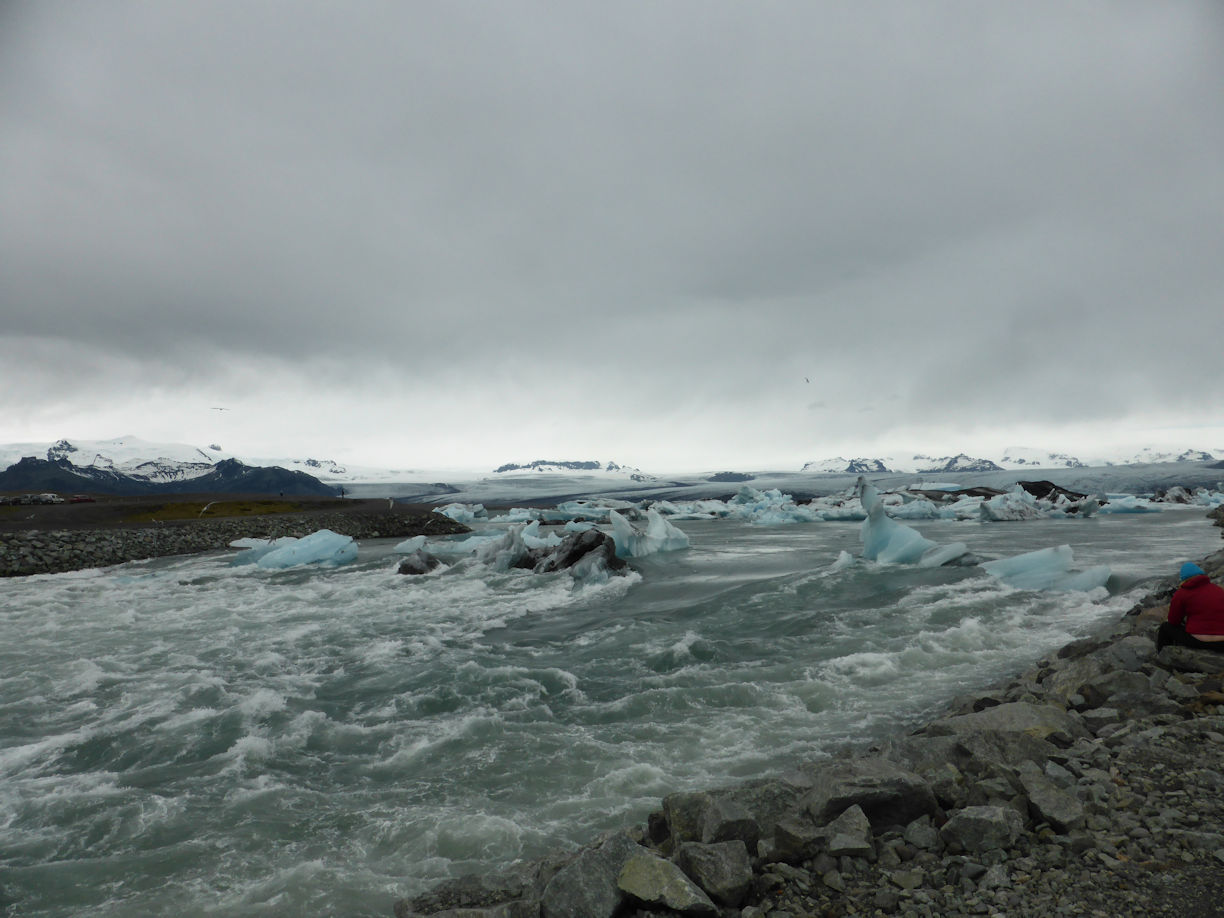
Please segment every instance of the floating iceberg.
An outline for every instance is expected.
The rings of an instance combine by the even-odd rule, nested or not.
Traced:
[[[1038,506],[1037,499],[1018,485],[1011,492],[995,496],[981,502],[978,506],[980,517],[983,521],[1018,521],[1044,518],[1048,513]]]
[[[356,560],[358,553],[358,545],[351,537],[323,529],[302,538],[287,537],[274,540],[240,539],[230,544],[235,547],[242,547],[246,549],[234,558],[232,564],[237,565],[253,563],[262,568],[280,569],[313,564],[335,566]]]
[[[411,554],[423,550],[427,539],[426,535],[418,535],[405,540],[399,543],[393,547],[393,551],[406,554]]]
[[[232,558],[231,564],[237,566],[256,563],[262,558],[277,548],[298,542],[296,537],[283,537],[275,539],[264,539],[248,537],[235,540],[229,543],[229,547],[244,549]]]
[[[615,510],[611,511],[612,537],[616,546],[616,555],[621,558],[639,558],[658,553],[685,549],[689,547],[689,537],[655,510],[647,510],[648,525],[645,532],[635,529],[624,516]]]
[[[1112,573],[1107,565],[1096,566],[1083,571],[1072,571],[1073,553],[1069,544],[1043,549],[1005,559],[982,563],[981,568],[1011,586],[1024,590],[1089,591],[1104,586]]]
[[[482,504],[451,503],[440,507],[434,508],[434,512],[460,523],[470,523],[478,520],[487,520],[487,512]]]
[[[860,477],[859,482],[860,499],[867,515],[859,534],[864,546],[863,557],[880,563],[917,564],[924,566],[937,566],[953,561],[966,553],[967,549],[963,542],[942,546],[928,539],[910,527],[895,521],[888,516],[878,490]]]
[[[529,522],[535,520],[550,522],[584,521],[607,522],[611,510],[636,511],[638,506],[632,502],[610,498],[594,498],[569,500],[557,504],[555,508],[549,509],[516,507],[499,516],[493,518],[493,522]]]
[[[775,489],[761,491],[745,485],[727,505],[727,516],[742,519],[756,525],[774,525],[820,521],[822,518],[819,512],[808,506],[799,506],[790,495]]]
[[[541,524],[539,520],[535,520],[521,528],[520,537],[528,549],[551,548],[560,545],[562,538],[555,531],[541,537],[540,530]]]
[[[1131,495],[1108,495],[1108,502],[1101,506],[1098,512],[1105,514],[1128,514],[1161,512],[1161,508],[1147,499]]]
[[[491,540],[483,540],[476,550],[476,558],[478,562],[488,565],[499,571],[506,571],[519,565],[531,550],[522,537],[525,527],[517,526]]]

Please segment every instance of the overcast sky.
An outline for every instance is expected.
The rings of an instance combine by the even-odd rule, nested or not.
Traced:
[[[125,436],[220,446],[239,455],[331,458],[372,465],[477,467],[539,458],[615,460],[647,469],[787,468],[832,455],[988,453],[1013,444],[1088,453],[1118,442],[1224,449],[1224,5],[1213,2],[950,3],[614,2],[40,2],[0,4],[0,442]]]

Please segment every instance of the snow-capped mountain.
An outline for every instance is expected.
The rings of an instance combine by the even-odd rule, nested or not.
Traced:
[[[1080,468],[1086,464],[1076,457],[1063,453],[1050,452],[1045,450],[1022,447],[1007,447],[997,463],[1004,469],[1050,468]]]
[[[1104,459],[1100,464],[1108,466],[1179,462],[1210,462],[1219,457],[1219,449],[1216,453],[1195,449],[1188,449],[1180,451],[1158,449],[1150,447],[1144,447],[1139,449],[1118,454]]]
[[[153,483],[165,483],[186,481],[212,472],[217,462],[237,458],[217,448],[204,449],[183,444],[149,442],[132,436],[127,436],[108,440],[60,440],[50,444],[27,443],[0,445],[0,470],[6,469],[27,456],[52,462],[65,462],[78,469],[109,470],[120,475]]]
[[[1070,469],[1183,462],[1193,463],[1214,461],[1223,451],[1211,452],[1197,449],[1175,450],[1161,450],[1149,447],[1118,451],[1110,455],[1085,459],[1064,452],[1024,447],[1008,447],[997,457],[975,457],[962,453],[953,456],[935,457],[923,454],[898,456],[862,457],[848,460],[842,457],[810,461],[801,468],[805,472],[831,474],[944,473],[1055,469]]]
[[[917,456],[913,458],[918,465],[917,472],[922,473],[943,473],[1000,471],[1000,466],[989,459],[977,458],[962,453],[949,457],[933,458],[925,456]]]
[[[802,467],[802,471],[821,473],[852,473],[857,474],[886,473],[897,470],[885,463],[893,461],[877,458],[856,458],[848,460],[842,457],[832,458],[808,462]]]

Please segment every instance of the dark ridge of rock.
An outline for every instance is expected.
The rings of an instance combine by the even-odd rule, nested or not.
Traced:
[[[274,467],[247,466],[233,459],[219,461],[205,474],[179,481],[157,482],[128,475],[109,467],[75,466],[65,458],[49,459],[26,457],[0,473],[0,491],[87,492],[97,494],[128,496],[161,494],[212,493],[236,493],[293,496],[334,496],[340,491],[303,472]]]
[[[240,538],[301,537],[324,528],[355,539],[402,538],[418,535],[444,535],[471,531],[465,526],[438,515],[363,511],[334,511],[273,516],[236,517],[136,526],[67,530],[0,532],[0,577],[62,572],[107,566],[135,560],[229,549],[229,543]]]

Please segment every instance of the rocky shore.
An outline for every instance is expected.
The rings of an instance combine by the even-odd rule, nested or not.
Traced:
[[[429,512],[359,511],[339,510],[328,512],[181,521],[122,527],[96,527],[76,529],[0,531],[0,577],[61,572],[106,566],[135,560],[226,549],[231,541],[242,537],[269,538],[289,536],[300,537],[325,528],[357,539],[404,538],[422,534],[435,535],[468,531],[466,526]]]
[[[645,825],[609,834],[580,850],[513,867],[501,875],[459,878],[394,906],[396,918],[640,918],[683,915],[713,918],[804,918],[808,916],[1114,916],[1139,914],[1196,918],[1224,915],[1224,654],[1169,647],[1157,654],[1151,635],[1167,610],[1169,586],[1099,633],[1069,645],[1006,685],[955,702],[945,715],[909,734],[872,747],[804,764],[788,774],[709,791],[670,794]],[[1213,579],[1224,580],[1224,551],[1201,562]]]

